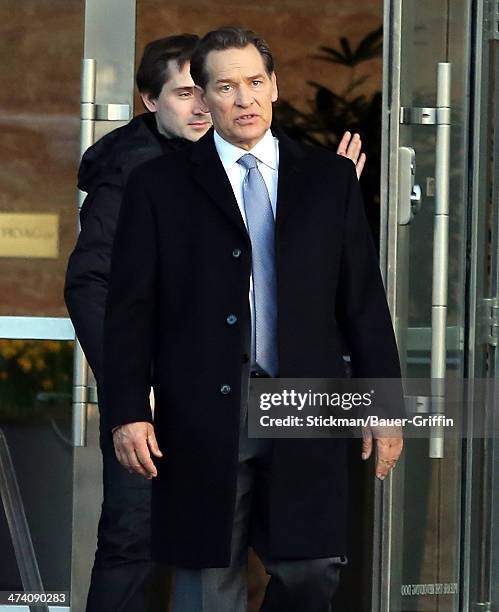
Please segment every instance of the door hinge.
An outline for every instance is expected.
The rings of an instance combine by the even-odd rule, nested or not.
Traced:
[[[448,107],[401,107],[399,119],[400,124],[415,125],[451,125],[451,109]]]
[[[479,341],[484,344],[487,344],[494,347],[497,347],[499,343],[499,297],[492,298],[485,298],[481,300],[479,309],[480,313],[479,318],[480,332]]]
[[[85,102],[86,103],[81,103],[81,120],[102,121],[130,121],[130,106],[127,104],[97,104]]]

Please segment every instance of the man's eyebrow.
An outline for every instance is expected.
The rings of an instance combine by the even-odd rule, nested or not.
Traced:
[[[259,73],[257,74],[249,77],[245,77],[245,80],[249,81],[257,79],[261,79],[265,77],[263,73]],[[228,83],[232,84],[236,82],[230,78],[221,78],[216,80],[216,84],[223,83]]]
[[[217,85],[219,83],[232,83],[236,82],[229,78],[219,78],[221,79],[217,79],[216,81]]]
[[[175,88],[175,90],[173,91],[178,92],[188,90],[193,90],[194,88],[194,86],[189,86],[185,85],[187,86],[182,86]]]

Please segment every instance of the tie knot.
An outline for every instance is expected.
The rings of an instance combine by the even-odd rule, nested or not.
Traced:
[[[239,158],[239,159],[237,163],[241,164],[245,169],[249,170],[257,167],[257,160],[255,156],[251,154],[246,154]]]

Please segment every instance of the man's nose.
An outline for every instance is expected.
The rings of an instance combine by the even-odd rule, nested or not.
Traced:
[[[209,114],[209,110],[207,106],[202,102],[202,97],[200,91],[196,88],[194,88],[194,98],[192,102],[192,111],[193,115],[205,115]]]
[[[194,104],[193,109],[192,111],[194,115],[198,116],[199,115],[205,115],[209,114],[209,110],[200,100],[196,100]]]
[[[252,104],[253,100],[251,93],[246,86],[242,86],[237,89],[235,100],[236,105],[241,107],[246,108]]]

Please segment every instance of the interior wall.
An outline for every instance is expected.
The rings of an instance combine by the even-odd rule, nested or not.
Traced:
[[[383,18],[383,4],[381,0],[364,0],[354,3],[348,0],[329,0],[319,3],[311,3],[306,0],[255,0],[249,4],[225,0],[137,0],[137,59],[147,41],[181,32],[190,32],[201,35],[210,30],[226,25],[237,25],[256,30],[267,40],[274,54],[281,98],[303,110],[307,109],[315,91],[306,81],[320,82],[340,93],[348,86],[352,78],[366,77],[366,81],[359,89],[359,93],[370,94],[381,88],[382,58],[367,61],[357,68],[354,75],[349,68],[313,59],[313,55],[318,53],[320,45],[338,47],[339,37],[347,37],[354,46],[368,33],[381,25]]]

